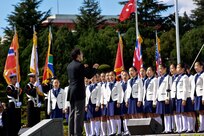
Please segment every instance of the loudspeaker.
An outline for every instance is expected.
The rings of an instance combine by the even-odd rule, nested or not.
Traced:
[[[127,126],[129,131],[131,135],[136,135],[151,134],[157,134],[161,133],[163,129],[161,124],[159,123],[155,120],[151,118],[141,118],[139,119],[129,119],[127,123]]]

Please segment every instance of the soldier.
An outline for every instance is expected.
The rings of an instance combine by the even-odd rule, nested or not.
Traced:
[[[39,90],[41,86],[39,82],[37,81],[36,80],[36,75],[33,73],[29,73],[31,74],[28,74],[30,82],[28,83],[24,89],[25,92],[28,98],[27,111],[27,127],[31,127],[35,125],[39,122],[40,122],[40,113],[41,101],[42,97],[40,96],[38,88]]]
[[[7,92],[7,96],[9,100],[7,112],[8,112],[8,135],[10,136],[14,136],[18,135],[18,133],[21,127],[21,107],[23,98],[22,91],[18,82],[17,81],[17,75],[13,73],[13,74],[10,75],[10,78],[11,84],[7,86],[6,90]]]
[[[48,93],[48,101],[47,112],[49,116],[50,114],[50,118],[63,118],[63,114],[65,111],[65,96],[66,98],[64,91],[64,90],[59,87],[60,85],[60,83],[58,79],[54,79],[53,83],[53,87]]]
[[[47,119],[51,118],[50,117],[47,113],[48,98],[48,94],[49,90],[51,90],[53,86],[52,85],[51,80],[52,82],[52,78],[50,78],[46,81],[48,82],[42,83],[42,87],[45,98],[44,96],[44,103],[45,117]]]

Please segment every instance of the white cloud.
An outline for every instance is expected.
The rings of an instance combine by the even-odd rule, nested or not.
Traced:
[[[182,16],[185,11],[189,16],[191,14],[191,10],[195,9],[196,7],[196,5],[195,5],[193,0],[178,0],[178,6],[179,14]],[[173,4],[174,5],[175,0],[160,0],[164,3],[169,4]]]

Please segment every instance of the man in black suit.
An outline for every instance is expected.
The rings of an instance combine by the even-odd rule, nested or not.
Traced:
[[[96,74],[98,66],[100,65],[94,63],[93,68],[90,68],[86,67],[80,62],[83,61],[83,53],[79,50],[81,49],[74,49],[71,54],[72,60],[72,62],[68,65],[67,69],[69,81],[70,81],[68,95],[67,99],[70,101],[71,108],[71,112],[69,118],[69,135],[78,136],[82,136],[83,127],[83,123],[85,108],[85,90],[84,77],[90,78]]]

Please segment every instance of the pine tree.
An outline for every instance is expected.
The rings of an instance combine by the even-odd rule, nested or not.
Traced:
[[[32,39],[33,35],[33,26],[35,26],[36,30],[36,31],[40,31],[42,28],[42,22],[49,16],[50,12],[50,10],[43,12],[37,10],[42,1],[43,0],[22,0],[22,2],[21,2],[16,5],[14,5],[14,11],[8,16],[7,20],[9,24],[9,26],[5,28],[5,34],[11,38],[12,38],[14,29],[15,26],[20,37],[23,37],[23,40]]]
[[[105,21],[101,15],[101,10],[99,6],[99,3],[95,0],[84,0],[83,5],[84,6],[81,6],[79,10],[80,10],[80,15],[77,16],[76,27],[77,32],[81,33],[82,32],[86,32],[91,29],[96,30],[103,25]]]
[[[195,26],[199,26],[204,25],[204,18],[203,20],[204,12],[204,1],[202,0],[194,0],[195,3],[197,7],[195,10],[192,10],[192,16],[191,17],[193,18]]]

